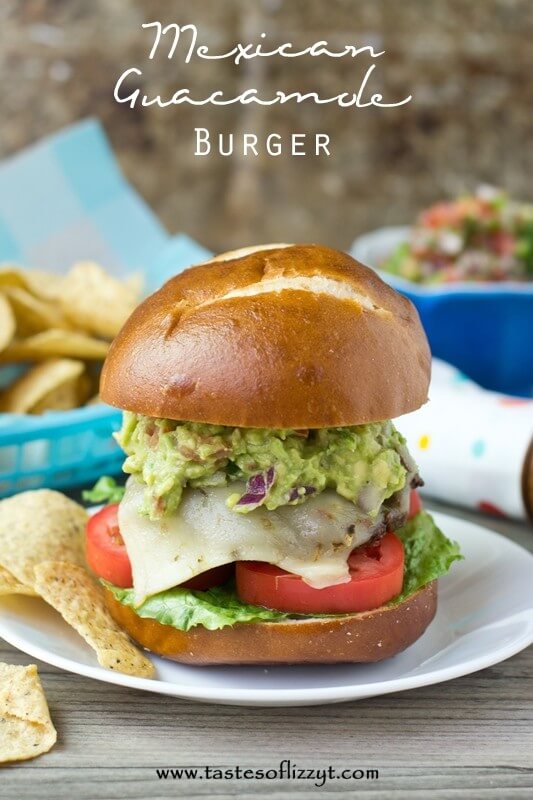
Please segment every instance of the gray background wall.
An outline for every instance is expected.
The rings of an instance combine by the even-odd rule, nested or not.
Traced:
[[[425,203],[484,181],[506,186],[520,197],[532,200],[533,2],[528,0],[199,0],[2,0],[0,7],[0,158],[76,119],[92,114],[101,117],[126,173],[172,231],[185,230],[216,250],[261,241],[318,241],[346,247],[356,233],[384,224],[406,222]],[[116,78],[129,66],[138,65],[145,70],[139,85],[150,93],[167,93],[187,85],[199,96],[219,87],[233,93],[252,85],[267,95],[270,88],[335,94],[359,83],[361,71],[352,61],[267,59],[245,71],[222,61],[185,67],[180,60],[157,59],[148,66],[146,53],[152,39],[139,25],[152,20],[198,24],[202,41],[221,49],[266,30],[270,42],[291,40],[303,47],[323,38],[335,43],[371,43],[388,52],[379,63],[386,97],[400,98],[412,92],[414,100],[403,108],[354,110],[291,105],[253,111],[244,106],[131,110],[117,105],[111,95]],[[193,158],[193,127],[200,125],[215,131],[244,128],[256,132],[325,131],[331,135],[333,155],[329,158]]]

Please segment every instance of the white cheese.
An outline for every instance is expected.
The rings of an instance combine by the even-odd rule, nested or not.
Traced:
[[[333,491],[326,491],[297,506],[284,506],[270,512],[261,507],[246,514],[238,514],[226,507],[226,499],[232,492],[244,492],[244,485],[234,483],[228,487],[185,489],[182,501],[175,515],[154,522],[137,512],[143,501],[143,488],[134,478],[130,478],[119,511],[120,529],[131,561],[136,602],[141,603],[146,597],[175,586],[210,568],[239,560],[255,560],[271,563],[298,575],[315,589],[349,580],[347,557],[351,550],[369,539],[377,522],[364,515],[351,503]]]

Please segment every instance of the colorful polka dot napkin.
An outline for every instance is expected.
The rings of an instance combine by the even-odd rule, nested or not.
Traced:
[[[444,501],[502,515],[523,518],[527,516],[524,498],[524,469],[533,437],[533,400],[510,397],[482,389],[457,370],[444,362],[434,359],[428,403],[417,411],[396,420],[397,427],[407,438],[410,450],[418,464],[425,483],[422,492]]]

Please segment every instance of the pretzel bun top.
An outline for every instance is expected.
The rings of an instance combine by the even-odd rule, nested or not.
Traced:
[[[393,418],[417,409],[427,400],[430,371],[430,350],[417,313],[412,303],[380,279],[376,273],[342,252],[324,246],[275,244],[226,253],[175,276],[136,309],[113,342],[102,371],[101,399],[114,406],[148,416],[243,427],[288,428],[316,428],[354,425]]]

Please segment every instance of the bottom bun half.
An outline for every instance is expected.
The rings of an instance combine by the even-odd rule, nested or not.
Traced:
[[[150,619],[141,618],[130,608],[119,603],[109,590],[105,590],[107,604],[111,614],[133,639],[150,651],[178,662],[201,665],[242,664],[350,663],[376,662],[397,654],[415,642],[424,632],[435,616],[437,608],[437,584],[433,581],[396,606],[379,608],[372,611],[332,618],[315,618],[274,622],[242,623],[212,631],[200,626],[184,632]]]

